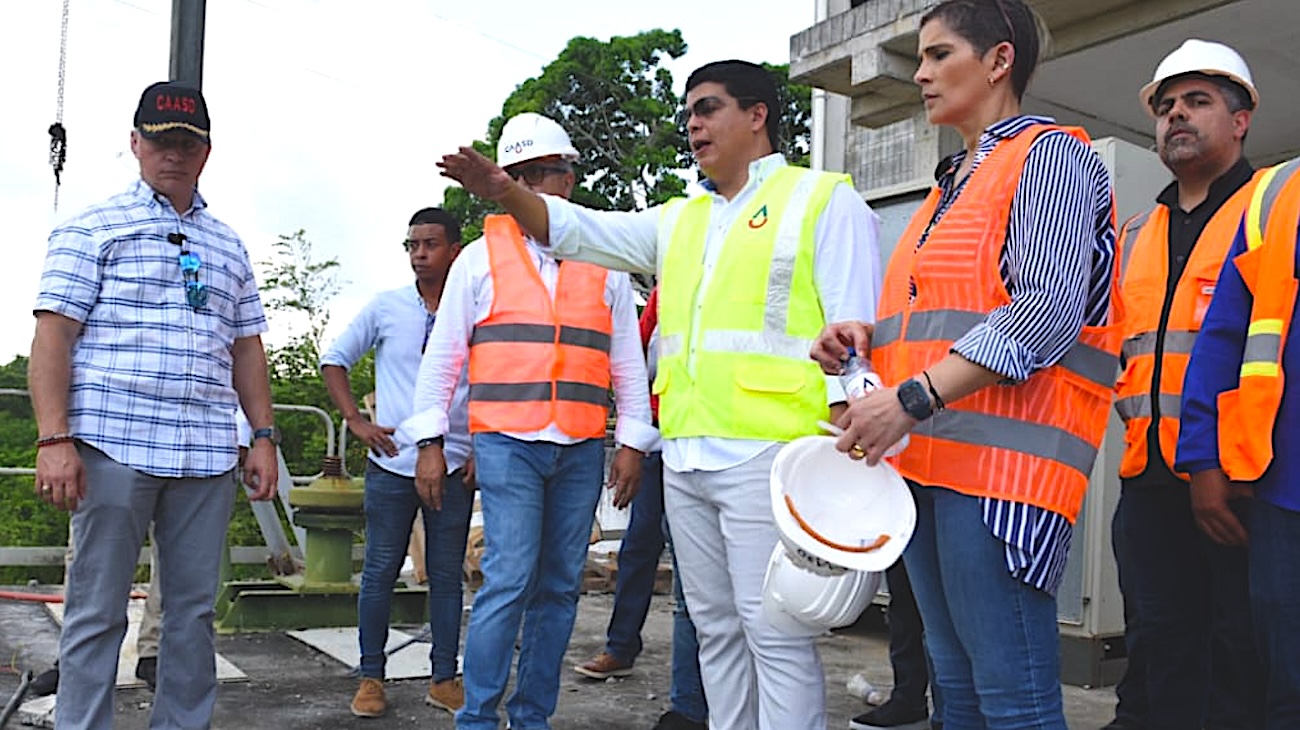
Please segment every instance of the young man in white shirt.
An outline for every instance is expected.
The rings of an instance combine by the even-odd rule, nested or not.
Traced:
[[[466,385],[458,385],[445,438],[447,491],[437,509],[423,504],[415,488],[416,447],[413,442],[402,443],[395,435],[396,427],[409,416],[420,362],[442,298],[448,270],[461,249],[460,225],[450,214],[440,208],[424,208],[412,216],[404,244],[416,282],[376,295],[322,357],[321,370],[331,399],[341,411],[350,431],[371,449],[365,477],[366,538],[364,564],[358,603],[361,682],[350,706],[354,716],[379,717],[388,709],[383,686],[392,589],[404,561],[416,511],[421,513],[425,531],[425,563],[428,573],[432,679],[425,702],[454,713],[463,703],[463,691],[456,675],[462,605],[462,568],[472,504],[472,465],[465,415]],[[376,422],[361,414],[351,391],[347,372],[372,348],[376,353]]]

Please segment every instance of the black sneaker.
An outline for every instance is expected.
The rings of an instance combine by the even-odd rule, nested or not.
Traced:
[[[660,717],[658,721],[652,730],[706,730],[707,723],[694,721],[675,711],[668,711]]]
[[[930,730],[928,713],[923,709],[918,711],[904,707],[902,703],[890,701],[851,720],[848,726],[853,730]]]
[[[53,667],[38,675],[28,684],[28,694],[33,697],[46,696],[56,693],[59,679],[59,671],[57,661]]]
[[[155,690],[156,686],[157,668],[157,657],[141,657],[138,661],[135,670],[135,676],[139,679],[145,681],[151,691]]]

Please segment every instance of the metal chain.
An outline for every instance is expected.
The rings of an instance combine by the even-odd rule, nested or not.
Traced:
[[[59,187],[61,182],[61,174],[65,166],[67,150],[67,133],[62,123],[63,119],[69,13],[70,0],[63,0],[62,11],[56,111],[56,121],[49,127],[50,143],[49,161],[53,169],[55,178],[54,199],[54,207],[57,211]]]

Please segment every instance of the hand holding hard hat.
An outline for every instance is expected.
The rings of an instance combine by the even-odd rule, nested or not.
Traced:
[[[770,494],[774,517],[781,539],[769,562],[764,588],[764,607],[771,623],[787,633],[811,635],[854,621],[871,600],[879,584],[879,574],[899,559],[912,535],[916,519],[915,504],[904,480],[886,463],[866,468],[837,451],[832,437],[812,436],[791,441],[778,454],[772,466]]]

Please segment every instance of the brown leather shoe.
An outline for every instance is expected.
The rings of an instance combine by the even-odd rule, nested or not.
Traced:
[[[623,661],[608,653],[602,651],[586,662],[574,667],[575,672],[591,678],[601,680],[611,677],[621,677],[630,675],[632,671],[632,663]]]
[[[386,712],[387,704],[382,680],[376,678],[364,677],[351,703],[351,711],[354,716],[365,718],[382,717]]]
[[[464,705],[464,692],[461,677],[456,677],[438,682],[431,682],[425,700],[426,704],[454,713]]]

